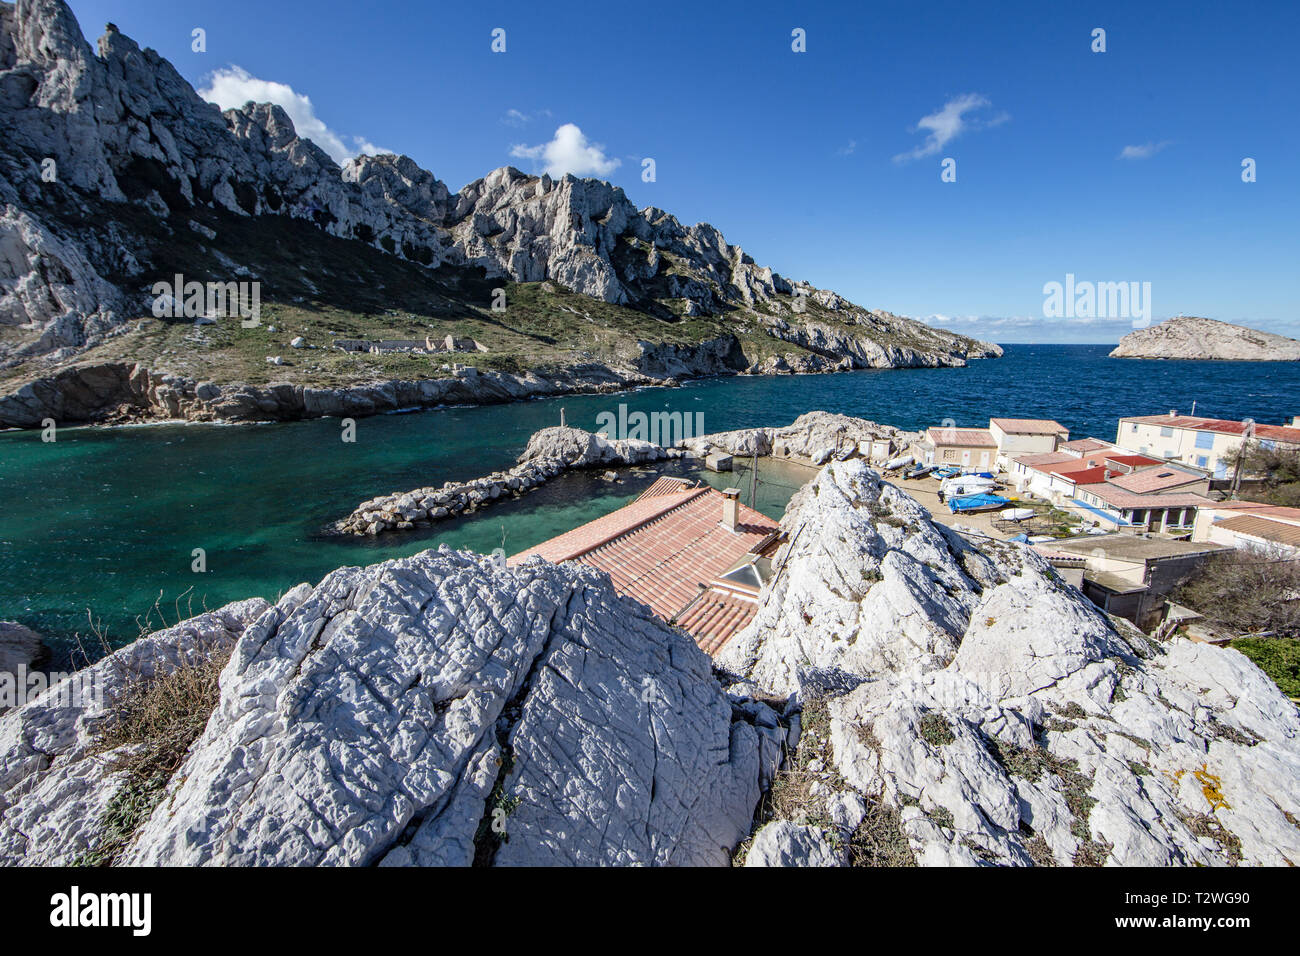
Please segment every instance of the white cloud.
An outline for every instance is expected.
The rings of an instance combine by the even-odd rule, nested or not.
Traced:
[[[314,105],[308,96],[298,93],[288,84],[256,78],[236,64],[214,71],[208,78],[206,86],[198,92],[202,98],[216,104],[223,110],[241,107],[247,102],[270,103],[280,106],[291,119],[298,134],[313,141],[339,164],[358,154],[373,154],[392,151],[383,149],[360,136],[345,136],[337,133],[316,116]]]
[[[1144,159],[1149,158],[1170,145],[1170,141],[1163,141],[1158,143],[1152,141],[1142,145],[1126,145],[1117,158],[1126,159]]]
[[[520,128],[540,119],[549,119],[552,115],[551,111],[546,109],[540,110],[530,113],[512,108],[507,111],[501,122],[512,127]]]
[[[836,150],[836,155],[845,156],[853,154],[856,150],[857,145],[856,140],[850,140],[847,145]]]
[[[994,115],[986,119],[968,115],[993,106],[982,94],[968,93],[951,99],[940,109],[921,118],[914,129],[915,132],[929,132],[924,142],[907,152],[896,155],[894,161],[900,163],[936,154],[948,143],[964,132],[994,127],[1006,122],[1010,117],[1005,112]]]
[[[577,125],[570,123],[559,126],[550,142],[535,146],[515,145],[510,148],[510,156],[544,162],[543,172],[557,178],[567,173],[582,176],[590,175],[607,176],[621,164],[621,160],[605,156],[603,144],[590,143]]]

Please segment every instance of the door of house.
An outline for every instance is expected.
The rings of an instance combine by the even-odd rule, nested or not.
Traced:
[[[970,463],[971,453],[969,449],[962,451],[962,462],[964,466],[969,466]]]

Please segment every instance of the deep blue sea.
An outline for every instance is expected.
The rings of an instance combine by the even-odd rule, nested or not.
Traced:
[[[1300,413],[1300,363],[1161,362],[1107,359],[1110,346],[1009,346],[1003,359],[976,361],[966,368],[872,371],[810,376],[720,379],[617,395],[571,397],[503,406],[447,409],[357,420],[357,442],[342,443],[338,420],[243,426],[185,425],[62,429],[56,443],[42,443],[37,432],[6,432],[0,441],[0,620],[18,620],[47,635],[62,650],[96,618],[118,644],[137,636],[137,623],[157,601],[171,623],[181,613],[255,595],[271,597],[301,581],[315,582],[333,568],[408,555],[440,543],[486,551],[503,545],[511,554],[629,501],[653,475],[613,485],[589,474],[569,474],[535,492],[461,519],[377,541],[325,537],[321,528],[377,494],[474,477],[512,464],[534,430],[557,423],[563,406],[568,423],[594,429],[597,415],[626,403],[632,411],[703,412],[706,431],[788,423],[805,411],[822,408],[914,429],[951,419],[959,425],[984,425],[989,417],[1054,417],[1078,436],[1114,439],[1118,416],[1192,410],[1208,416],[1281,423]],[[797,477],[763,471],[759,507],[778,517]],[[208,571],[199,575],[191,570],[194,548],[205,549]]]

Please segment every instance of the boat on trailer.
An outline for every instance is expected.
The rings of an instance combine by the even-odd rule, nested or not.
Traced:
[[[919,464],[915,467],[903,473],[906,479],[918,479],[925,476],[933,471],[933,466]]]
[[[951,498],[947,503],[952,513],[971,513],[987,511],[1004,508],[1008,503],[1010,499],[999,495],[988,493],[978,493]]]

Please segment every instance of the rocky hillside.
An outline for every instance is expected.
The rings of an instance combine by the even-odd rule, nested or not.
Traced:
[[[1300,341],[1283,336],[1206,318],[1192,317],[1176,317],[1154,326],[1132,332],[1124,336],[1109,356],[1119,358],[1246,361],[1300,361]]]
[[[325,405],[355,414],[383,396],[351,393],[379,382],[447,381],[458,364],[510,376],[510,385],[484,391],[481,401],[503,400],[503,395],[666,381],[684,375],[949,365],[1000,354],[999,348],[860,306],[760,266],[708,224],[686,226],[660,208],[636,208],[620,188],[593,179],[535,177],[505,166],[455,192],[406,156],[361,156],[339,167],[272,105],[251,103],[224,113],[202,99],[168,62],[109,25],[93,50],[63,0],[23,0],[0,6],[0,396],[36,383],[15,407],[0,405],[0,424],[28,424],[33,412],[80,421],[116,413],[201,418],[297,417],[333,413],[271,387],[332,392]],[[226,315],[184,319],[152,317],[152,283],[180,274],[193,282],[260,282],[261,325],[249,328]],[[334,339],[439,341],[449,334],[483,344],[472,356],[346,353],[331,347]],[[60,374],[111,365],[132,380],[166,381],[171,403],[147,388],[79,389]],[[545,381],[519,385],[530,372]]]
[[[1178,639],[1156,643],[1119,620],[1110,620],[1033,552],[1015,545],[978,540],[978,546],[932,521],[919,504],[858,461],[832,462],[792,500],[783,523],[792,540],[776,558],[780,570],[751,626],[724,648],[717,663],[737,676],[732,693],[794,695],[804,706],[798,755],[772,788],[772,818],[754,838],[745,861],[752,865],[836,865],[855,863],[946,865],[1300,865],[1300,713],[1262,672],[1239,652]]]
[[[0,862],[34,864],[98,863],[184,865],[719,865],[743,839],[788,739],[781,717],[764,703],[726,696],[693,640],[615,593],[606,578],[589,569],[532,562],[505,570],[486,558],[443,550],[366,568],[340,568],[313,588],[303,584],[272,606],[260,600],[231,605],[129,645],[82,678],[103,688],[103,703],[62,703],[52,692],[0,718]],[[134,694],[201,658],[228,656],[214,708],[179,766],[138,759],[144,742],[111,731]]]

